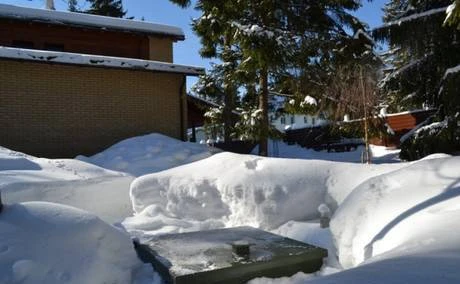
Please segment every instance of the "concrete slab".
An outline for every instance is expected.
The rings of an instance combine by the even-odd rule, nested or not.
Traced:
[[[143,242],[134,244],[139,256],[144,262],[151,263],[154,267],[163,277],[167,283],[183,284],[206,283],[242,283],[257,277],[278,277],[289,276],[301,271],[309,273],[319,270],[323,262],[323,258],[327,256],[327,250],[257,229],[250,227],[237,227],[233,228],[178,234],[172,234],[157,236]]]

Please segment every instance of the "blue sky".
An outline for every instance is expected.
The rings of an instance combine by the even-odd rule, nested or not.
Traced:
[[[191,19],[199,16],[199,12],[190,9],[182,9],[172,4],[167,0],[123,0],[124,7],[128,12],[128,16],[133,16],[137,19],[144,17],[146,21],[167,24],[181,27],[184,31],[186,36],[186,41],[176,43],[174,50],[174,63],[207,67],[210,61],[201,58],[198,52],[200,45],[199,39],[196,38],[191,30],[190,25]],[[387,0],[375,0],[370,3],[366,0],[363,0],[363,6],[356,14],[361,20],[368,23],[371,28],[381,24],[382,13],[381,9]],[[39,8],[43,8],[45,0],[0,0],[0,3]],[[54,0],[55,4],[57,10],[67,10],[67,0]],[[188,87],[196,80],[189,78]]]

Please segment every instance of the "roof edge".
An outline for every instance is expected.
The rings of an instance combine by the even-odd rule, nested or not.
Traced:
[[[160,35],[172,37],[176,40],[185,40],[185,34],[181,28],[174,26],[134,20],[95,15],[80,13],[32,8],[5,4],[0,4],[0,18],[22,21],[42,22],[47,24],[62,25],[76,26],[109,30],[123,31],[140,33],[152,35]]]
[[[139,59],[129,58],[115,57],[74,53],[38,50],[17,48],[0,46],[0,58],[16,60],[32,61],[52,64],[53,63],[76,65],[92,67],[100,67],[135,70],[146,71],[152,71],[170,73],[175,73],[193,76],[198,76],[204,74],[205,69],[201,67],[183,65],[171,63]]]

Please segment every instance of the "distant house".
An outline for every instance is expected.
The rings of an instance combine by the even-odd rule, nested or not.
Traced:
[[[157,132],[180,139],[186,140],[187,118],[186,75],[197,76],[205,71],[201,68],[173,64],[173,42],[184,40],[184,34],[180,28],[152,23],[84,14],[28,8],[0,4],[0,145],[39,156],[54,157],[72,157],[78,154],[91,155],[125,138],[153,132]]]
[[[402,139],[404,141],[403,137],[409,134],[415,129],[422,125],[422,124],[426,123],[427,119],[431,117],[435,114],[437,110],[433,109],[422,109],[418,110],[415,110],[397,113],[387,114],[386,113],[379,115],[384,121],[391,135],[382,137],[372,137],[371,142],[372,143],[377,145],[381,145],[389,147],[399,147]]]
[[[279,131],[284,132],[290,130],[308,128],[314,127],[323,126],[329,123],[329,122],[323,113],[313,114],[291,113],[286,112],[284,107],[288,98],[289,97],[274,94],[272,93],[269,99],[269,120],[271,125]]]
[[[329,122],[324,116],[318,115],[296,114],[285,113],[280,110],[276,113],[270,113],[270,122],[278,131],[284,132],[287,130],[304,128],[308,128],[322,126],[328,124]]]

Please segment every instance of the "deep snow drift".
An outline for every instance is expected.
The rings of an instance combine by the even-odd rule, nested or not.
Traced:
[[[136,137],[124,140],[114,145],[102,152],[90,157],[78,156],[77,159],[97,165],[105,168],[128,173],[135,176],[141,176],[145,174],[157,172],[174,167],[200,160],[211,156],[207,146],[194,143],[180,141],[157,133]]]
[[[403,167],[405,164],[381,165],[368,165],[311,160],[302,160],[263,158],[256,156],[221,153],[204,160],[158,173],[139,177],[132,183],[130,193],[133,204],[133,208],[137,215],[124,221],[124,225],[131,231],[149,231],[149,233],[178,232],[223,226],[249,225],[266,229],[273,229],[291,220],[310,220],[318,217],[317,207],[324,202],[334,210],[353,189],[368,178]]]
[[[331,227],[339,253],[339,259],[344,267],[353,267],[365,260],[389,252],[405,255],[419,254],[425,252],[442,249],[452,249],[457,246],[456,250],[460,252],[460,232],[455,229],[460,221],[460,158],[443,158],[439,159],[423,160],[398,171],[378,176],[368,180],[355,189],[337,211],[332,221]]]
[[[35,157],[0,147],[0,190],[5,203],[16,203],[30,201],[44,201],[69,205],[92,212],[109,223],[119,222],[132,214],[128,191],[129,185],[134,178],[125,174],[101,168],[81,161],[70,159],[48,159]]]
[[[264,228],[283,235],[325,247],[331,252],[339,254],[337,260],[332,253],[324,270],[314,275],[299,274],[283,279],[278,279],[273,283],[302,283],[311,281],[325,283],[451,283],[460,281],[457,265],[460,261],[460,233],[455,229],[460,220],[460,157],[450,157],[446,155],[436,155],[411,163],[368,165],[309,160],[278,159],[223,153],[198,162],[136,179],[131,186],[131,197],[136,215],[125,220],[123,224],[132,234],[141,237],[145,234],[156,234],[168,232],[179,232],[228,226],[247,225]],[[318,205],[327,204],[335,212],[331,224],[331,230],[319,228],[319,223],[312,221],[318,217]],[[268,279],[255,279],[253,283],[268,283]]]
[[[106,224],[94,215],[74,208],[56,204],[40,202],[31,202],[6,206],[0,216],[0,283],[124,283],[132,283],[135,279],[154,278],[153,273],[148,271],[136,256],[132,243],[128,235],[111,226]]]
[[[460,221],[460,157],[437,154],[416,162],[366,165],[355,163],[334,162],[314,159],[357,161],[361,152],[334,153],[314,152],[293,146],[279,145],[279,156],[300,157],[305,159],[280,159],[223,153],[195,162],[137,178],[131,185],[132,206],[129,202],[128,187],[133,177],[123,173],[106,170],[81,161],[40,159],[0,148],[0,187],[6,200],[47,200],[73,205],[95,213],[106,221],[119,222],[134,236],[198,230],[241,225],[250,225],[327,248],[330,254],[325,267],[318,273],[308,275],[301,273],[281,279],[255,279],[252,283],[460,283],[458,268],[460,261],[460,234],[456,228]],[[113,274],[123,281],[140,283],[136,281],[159,282],[158,276],[132,256],[134,252],[128,237],[90,214],[66,207],[36,203],[8,205],[0,217],[0,283],[60,283],[66,280],[84,283],[97,283],[105,279],[111,284]],[[158,137],[142,143],[146,137],[138,137],[126,148],[115,146],[99,157],[101,162],[115,165],[122,160],[128,168],[144,171],[162,169],[189,162],[183,151],[190,143],[179,143],[183,147],[168,148],[168,143],[160,145],[160,152],[148,158],[150,146],[162,141],[164,137],[153,135]],[[334,214],[330,229],[320,229],[318,222],[318,207],[325,203]],[[396,162],[396,152],[373,146],[375,162]],[[202,148],[205,157],[209,155],[207,147],[191,144]],[[64,256],[73,253],[72,257],[63,257],[58,253],[45,252],[63,251]],[[108,232],[111,237],[105,238],[98,232]],[[82,258],[93,264],[89,269]]]

